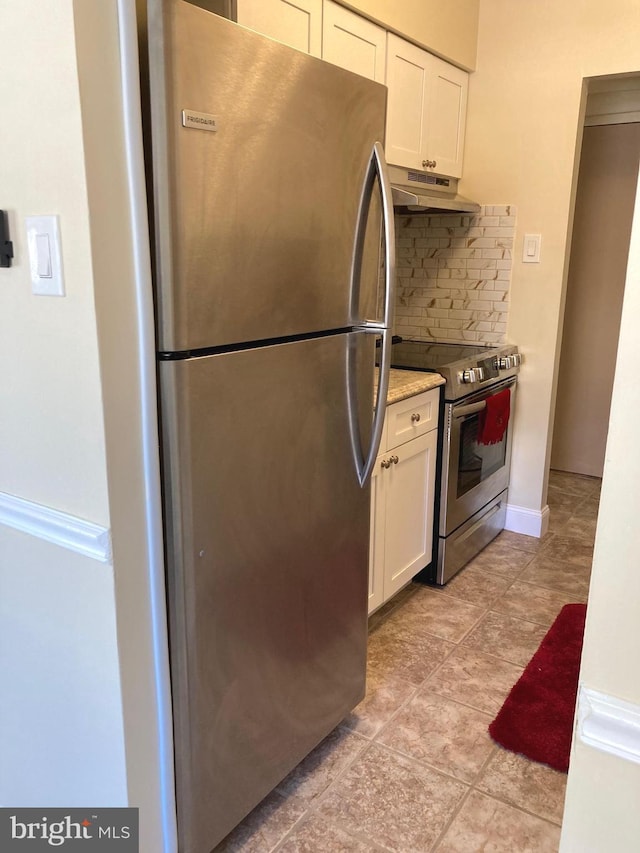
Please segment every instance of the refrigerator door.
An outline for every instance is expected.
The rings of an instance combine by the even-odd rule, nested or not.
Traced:
[[[150,52],[157,281],[159,286],[159,350],[184,351],[347,328],[370,316],[376,305],[377,269],[369,253],[355,317],[349,292],[360,198],[374,143],[384,139],[386,90],[383,86],[274,42],[181,0],[165,4],[165,18],[151,17]],[[371,246],[380,236],[377,220],[369,228]],[[372,216],[379,221],[380,205],[372,203]]]
[[[364,427],[361,444],[368,447],[371,429],[373,337],[350,333],[160,364],[164,435],[169,597],[179,828],[182,853],[207,853],[363,698],[366,656],[369,490],[360,486],[349,433],[348,361],[355,362],[360,405],[357,419]]]

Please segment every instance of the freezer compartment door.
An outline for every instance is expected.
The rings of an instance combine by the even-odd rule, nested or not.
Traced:
[[[160,364],[164,439],[169,601],[179,820],[183,853],[207,853],[363,698],[366,662],[369,489],[360,487],[350,435],[347,366],[355,346],[360,397],[359,421],[370,431],[372,406],[373,340],[369,335],[349,334]],[[361,436],[365,447],[371,436]]]
[[[349,299],[361,191],[375,141],[383,142],[387,90],[381,85],[263,37],[190,4],[179,2],[167,4],[167,43],[173,46],[170,62],[166,53],[157,58],[151,43],[155,220],[160,350],[181,351],[350,327],[375,312],[380,260],[380,206],[377,192],[371,200],[360,300],[355,316]]]

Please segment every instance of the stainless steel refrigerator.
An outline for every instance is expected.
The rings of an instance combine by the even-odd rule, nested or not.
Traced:
[[[262,37],[185,1],[158,2],[148,8],[156,295],[171,664],[179,832],[181,853],[208,853],[363,697],[365,686],[369,512],[368,479],[381,434],[387,385],[393,300],[393,210],[382,154],[386,101],[386,88]],[[379,405],[373,399],[374,343],[383,342]]]

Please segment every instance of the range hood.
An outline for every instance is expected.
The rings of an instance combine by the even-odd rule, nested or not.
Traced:
[[[480,212],[480,205],[458,194],[457,189],[457,179],[389,166],[389,170],[392,186],[393,204],[397,213],[412,214],[476,214]]]

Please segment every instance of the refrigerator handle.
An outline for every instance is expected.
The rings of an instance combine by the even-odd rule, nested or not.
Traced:
[[[355,358],[350,357],[348,371],[349,418],[353,451],[360,484],[366,483],[374,466],[382,435],[388,390],[395,300],[395,235],[392,193],[382,145],[375,142],[362,190],[356,232],[351,288],[351,306],[353,317],[357,310],[361,267],[368,208],[376,175],[379,183],[383,211],[385,272],[384,315],[381,322],[366,320],[354,327],[354,332],[381,336],[381,355],[370,446],[366,455],[361,452],[357,416],[357,386],[355,378]]]
[[[363,183],[357,217],[350,285],[350,312],[352,321],[364,326],[371,326],[374,321],[357,321],[358,314],[362,263],[369,207],[376,177],[378,177],[382,205],[384,234],[385,289],[384,298],[384,315],[381,321],[375,321],[375,325],[392,329],[395,304],[395,277],[396,273],[394,213],[392,191],[382,144],[375,141]]]

